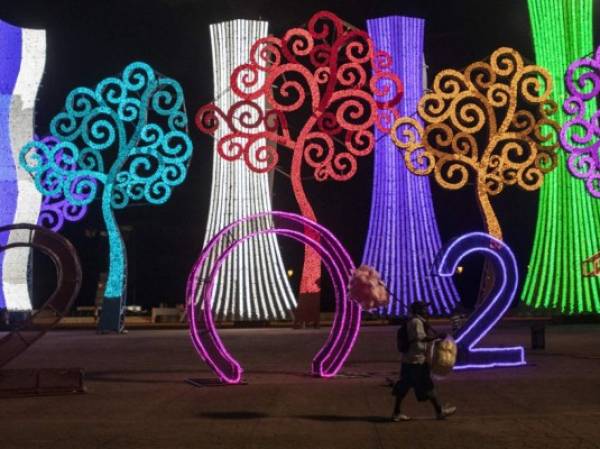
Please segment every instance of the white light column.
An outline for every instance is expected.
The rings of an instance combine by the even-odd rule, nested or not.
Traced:
[[[289,284],[275,235],[269,234],[249,239],[238,247],[225,262],[218,275],[212,298],[214,316],[218,319],[249,320],[272,319],[288,319],[297,304]],[[230,223],[247,216],[271,210],[271,202],[268,175],[255,173],[249,170],[243,160],[229,161],[221,159],[215,147],[223,131],[218,130],[215,137],[210,208],[205,239],[205,244],[221,229]],[[210,25],[213,60],[214,92],[216,106],[226,111],[236,102],[240,100],[230,89],[230,75],[235,68],[249,60],[250,48],[257,39],[267,36],[268,23],[263,21],[235,20]],[[249,223],[240,226],[239,238],[258,230],[256,225]],[[220,253],[228,243],[223,241],[220,248],[212,254]],[[264,108],[265,98],[256,101]],[[204,278],[209,273],[203,273]]]
[[[46,35],[44,30],[37,30],[21,29],[21,62],[18,76],[14,89],[11,103],[9,124],[11,146],[17,181],[17,197],[16,208],[13,222],[37,224],[40,210],[42,197],[35,186],[34,181],[28,173],[19,166],[19,152],[26,143],[33,140],[34,130],[34,106],[44,69],[46,57]],[[4,257],[2,285],[7,309],[12,310],[31,310],[31,303],[28,282],[28,271],[29,259],[31,252],[30,248],[15,248],[7,251]],[[24,231],[12,231],[8,239],[9,244],[14,241],[23,241],[15,233]]]

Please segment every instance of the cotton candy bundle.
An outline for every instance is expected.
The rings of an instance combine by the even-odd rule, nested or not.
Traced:
[[[365,309],[372,309],[378,307],[386,306],[389,301],[389,295],[379,274],[375,269],[366,265],[360,265],[353,273],[349,283],[349,293],[350,297],[361,305]]]

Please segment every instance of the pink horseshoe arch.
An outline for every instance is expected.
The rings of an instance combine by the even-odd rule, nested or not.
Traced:
[[[359,304],[349,298],[347,294],[347,284],[354,266],[353,262],[343,246],[332,233],[322,226],[297,214],[274,211],[249,216],[230,224],[213,237],[201,253],[188,278],[186,296],[188,318],[192,342],[201,357],[211,368],[223,383],[233,384],[240,383],[243,369],[227,350],[219,336],[213,320],[211,305],[212,291],[217,273],[227,256],[239,245],[249,239],[262,234],[276,234],[288,237],[310,246],[318,252],[333,282],[336,305],[334,320],[327,340],[312,360],[312,374],[321,377],[332,377],[338,373],[352,350],[360,328],[361,308]],[[212,260],[216,260],[207,279],[200,279],[203,268]],[[220,252],[218,245],[221,241],[233,242]],[[246,235],[239,236],[250,224],[255,231]],[[280,226],[274,226],[274,220],[280,222]],[[318,236],[318,240],[311,236]]]

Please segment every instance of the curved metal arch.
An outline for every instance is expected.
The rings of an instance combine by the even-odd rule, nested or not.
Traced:
[[[322,226],[297,214],[273,211],[253,215],[232,223],[216,234],[202,251],[188,278],[186,297],[191,339],[198,353],[224,383],[235,384],[240,382],[243,370],[235,358],[228,352],[219,336],[213,320],[211,307],[212,291],[218,270],[230,252],[247,240],[259,235],[268,234],[277,234],[291,238],[311,247],[319,253],[333,281],[336,303],[334,320],[327,340],[312,360],[312,373],[320,377],[332,377],[338,373],[352,349],[360,328],[361,306],[348,298],[347,283],[354,267],[352,260],[343,246],[331,232]],[[207,279],[201,279],[200,274],[209,260],[216,260]],[[258,230],[246,235],[239,235],[245,228],[240,225],[251,221]],[[219,251],[219,243],[226,239],[230,241],[229,245],[215,257],[210,257],[213,251]],[[274,218],[281,222],[281,226],[275,226]]]
[[[27,247],[39,250],[51,259],[56,269],[57,279],[57,285],[55,290],[42,306],[27,320],[22,323],[8,334],[0,339],[0,368],[19,355],[59,322],[69,311],[80,290],[82,279],[81,265],[76,250],[69,240],[59,234],[40,226],[29,224],[14,224],[0,227],[0,237],[5,233],[11,233],[11,243],[0,246],[0,253],[15,248]]]

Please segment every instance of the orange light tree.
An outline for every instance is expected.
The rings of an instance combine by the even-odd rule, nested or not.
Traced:
[[[425,124],[424,128],[414,118],[402,117],[393,124],[391,136],[396,145],[405,151],[405,161],[410,171],[423,176],[432,173],[437,183],[445,189],[456,190],[463,188],[472,176],[486,232],[498,239],[502,239],[502,230],[489,198],[502,192],[505,186],[515,185],[532,192],[541,186],[545,175],[556,166],[556,137],[560,126],[548,117],[558,108],[550,99],[552,88],[552,78],[546,70],[536,65],[525,65],[522,56],[515,50],[501,47],[491,55],[489,62],[477,62],[470,65],[462,72],[451,69],[444,70],[437,74],[433,82],[432,91],[422,96],[417,111]]]
[[[349,27],[333,13],[322,11],[315,14],[309,21],[306,28],[291,28],[280,38],[271,36],[257,40],[250,50],[249,61],[236,68],[231,75],[231,89],[241,99],[225,112],[213,103],[202,106],[196,114],[196,124],[201,131],[213,135],[219,130],[217,150],[221,157],[229,161],[243,160],[250,170],[260,173],[268,172],[276,167],[279,161],[279,147],[292,150],[289,175],[294,195],[302,215],[316,222],[316,216],[304,189],[302,173],[304,167],[310,169],[317,181],[333,180],[346,181],[353,177],[357,170],[357,158],[370,154],[374,146],[374,135],[371,128],[375,125],[385,132],[389,130],[396,117],[395,106],[402,96],[402,86],[398,77],[388,70],[391,66],[391,55],[375,50],[372,41],[366,32]],[[304,258],[297,313],[297,320],[309,298],[319,298],[321,270],[320,258],[313,249],[305,247]],[[260,102],[264,97],[267,105],[266,111]],[[224,133],[220,126],[227,127]]]
[[[422,96],[418,106],[418,113],[425,125],[410,117],[402,117],[393,124],[391,136],[396,145],[404,151],[406,164],[411,172],[421,175],[431,174],[439,185],[445,189],[456,190],[463,188],[470,180],[474,181],[477,199],[486,232],[498,239],[503,239],[501,226],[490,201],[490,197],[500,194],[506,186],[514,185],[531,192],[542,185],[545,174],[556,167],[556,151],[559,125],[548,117],[557,111],[557,105],[550,99],[553,83],[551,75],[542,67],[525,64],[521,55],[515,50],[508,48],[498,48],[488,60],[472,63],[462,72],[451,69],[444,70],[436,75],[431,91]],[[489,289],[493,279],[486,261],[479,297],[480,301]]]

